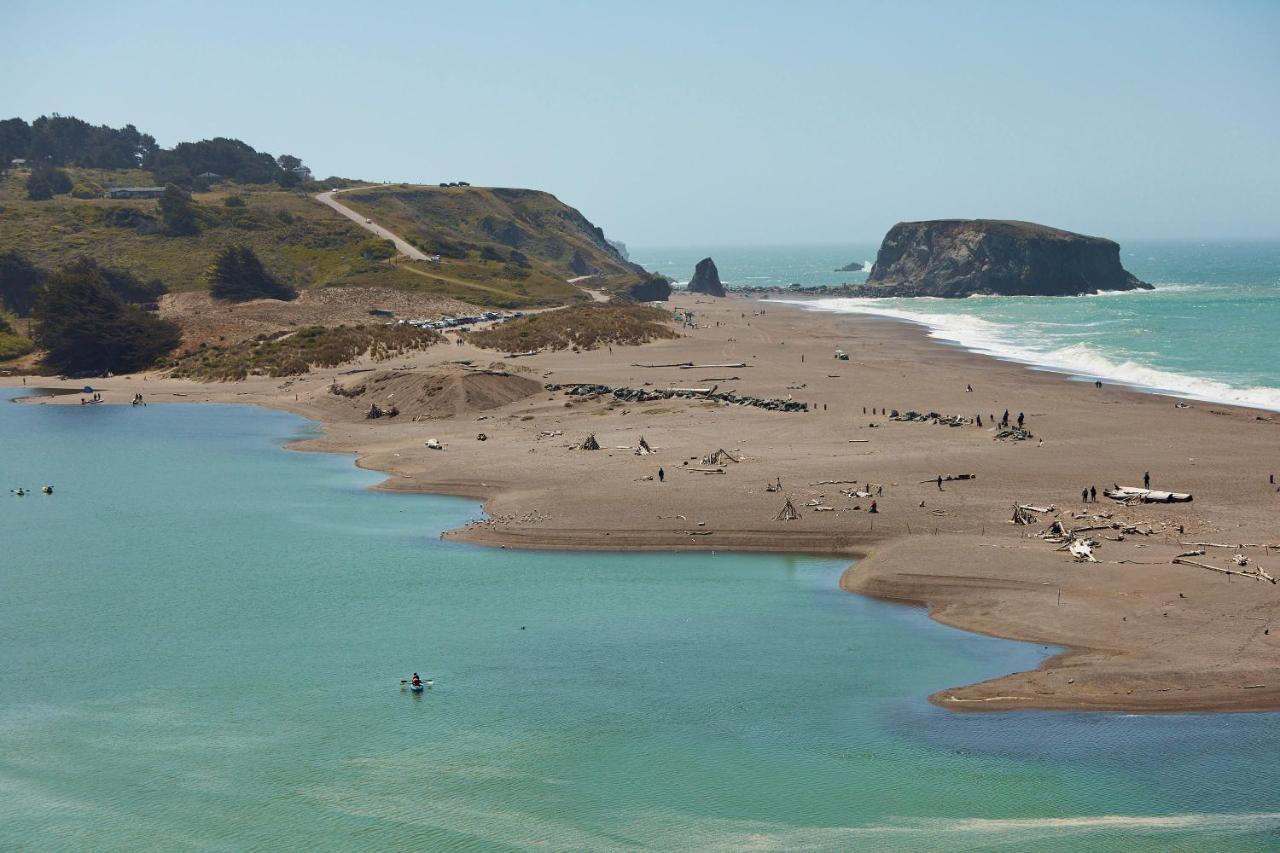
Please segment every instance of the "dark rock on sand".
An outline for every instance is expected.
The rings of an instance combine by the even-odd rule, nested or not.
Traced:
[[[726,295],[725,290],[720,280],[717,269],[712,259],[708,256],[696,264],[694,275],[688,286],[688,291],[714,296],[721,297]]]

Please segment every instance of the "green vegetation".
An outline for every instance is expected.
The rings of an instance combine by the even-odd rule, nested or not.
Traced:
[[[36,266],[53,269],[70,257],[86,256],[147,281],[161,279],[175,292],[204,289],[209,281],[205,273],[231,245],[252,249],[268,276],[295,290],[321,286],[388,287],[461,300],[478,306],[507,308],[550,307],[587,301],[588,295],[566,279],[591,275],[590,287],[625,293],[645,274],[621,257],[593,224],[549,194],[525,190],[356,185],[339,198],[442,259],[438,262],[409,262],[382,241],[309,197],[319,189],[354,186],[338,177],[314,182],[299,157],[263,153],[236,139],[218,138],[161,149],[152,137],[133,128],[97,127],[75,118],[53,115],[28,123],[19,118],[0,121],[0,165],[21,157],[38,168],[0,171],[0,253],[17,249]],[[101,196],[109,188],[166,184],[162,199],[109,199]]]
[[[228,247],[219,253],[208,273],[210,284],[210,293],[214,298],[236,302],[265,298],[288,301],[297,298],[297,291],[271,276],[251,248],[241,245]]]
[[[35,348],[33,342],[17,333],[8,318],[0,313],[0,361],[6,361],[27,354]]]
[[[332,327],[310,326],[291,332],[282,332],[223,347],[204,347],[176,361],[172,375],[209,381],[239,381],[251,375],[278,377],[304,374],[314,367],[332,367],[352,361],[367,354],[376,360],[384,360],[402,354],[425,349],[445,339],[434,329],[422,329],[407,325],[362,325]]]
[[[11,311],[19,316],[27,316],[33,307],[45,274],[17,251],[0,252],[0,307]]]
[[[35,342],[46,351],[44,362],[46,366],[66,375],[95,375],[133,372],[147,368],[178,345],[181,335],[178,325],[157,318],[128,303],[113,290],[101,268],[89,259],[71,264],[48,278],[34,306]]]
[[[171,182],[166,187],[158,203],[160,213],[166,233],[172,236],[185,236],[197,234],[199,230],[197,218],[191,203],[190,195]]]
[[[644,271],[622,258],[600,230],[577,211],[545,192],[520,189],[391,185],[348,190],[337,197],[342,203],[386,226],[428,254],[440,255],[441,261],[423,266],[422,272],[441,282],[455,284],[453,297],[506,307],[565,304],[586,299],[580,288],[568,283],[569,278],[593,275],[592,286],[617,286],[641,279]],[[461,282],[484,286],[466,289]]]
[[[468,342],[484,348],[510,352],[551,349],[556,350],[571,347],[588,350],[604,345],[641,344],[652,340],[680,337],[668,324],[672,317],[661,309],[643,305],[614,303],[577,306],[540,313],[509,321],[467,335]]]

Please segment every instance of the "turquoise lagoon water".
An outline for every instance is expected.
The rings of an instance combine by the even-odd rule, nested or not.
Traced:
[[[1082,376],[1102,378],[1195,399],[1237,403],[1280,411],[1280,243],[1122,242],[1121,259],[1127,269],[1157,287],[1154,291],[1067,298],[1035,297],[988,297],[957,300],[927,299],[806,299],[807,306],[823,311],[876,314],[924,324],[932,336],[972,350]],[[698,258],[713,255],[727,286],[816,285],[866,281],[866,273],[834,273],[851,261],[865,261],[868,271],[877,247],[866,243],[843,246],[719,248],[700,251],[673,249],[634,249],[631,254],[638,262],[683,281],[689,277]]]
[[[827,558],[716,554],[522,553],[443,543],[437,534],[479,514],[473,501],[368,492],[378,476],[354,468],[349,457],[285,452],[283,444],[310,431],[308,422],[283,413],[219,406],[59,407],[0,404],[0,804],[0,849],[867,849],[1274,849],[1280,842],[1278,715],[950,714],[924,701],[933,690],[1036,665],[1051,649],[972,635],[933,623],[921,612],[839,592],[843,561]],[[437,684],[421,697],[402,691],[397,680],[416,669]],[[9,496],[8,488],[54,483],[55,495]]]

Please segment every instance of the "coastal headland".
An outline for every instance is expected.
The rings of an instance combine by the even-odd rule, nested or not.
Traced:
[[[713,299],[678,293],[673,307],[694,313],[695,324],[673,339],[580,352],[564,350],[514,358],[454,342],[380,362],[359,362],[288,378],[207,384],[146,373],[91,381],[106,403],[127,403],[139,392],[147,403],[240,403],[287,409],[323,423],[323,436],[298,443],[298,449],[356,454],[360,466],[387,473],[381,489],[463,495],[485,500],[486,517],[446,535],[453,539],[498,547],[559,549],[740,550],[845,554],[857,558],[841,582],[850,591],[926,607],[934,618],[961,629],[1066,648],[1037,669],[970,685],[940,686],[931,701],[953,710],[1053,709],[1152,712],[1280,710],[1280,585],[1171,561],[1181,553],[1203,549],[1192,561],[1232,571],[1280,573],[1276,520],[1280,496],[1269,479],[1280,437],[1280,415],[1208,402],[1179,407],[1173,398],[1041,372],[939,344],[920,327],[881,318],[823,313],[744,297]],[[714,400],[700,392],[660,399],[564,393],[577,383],[643,390],[708,389],[761,399],[803,401],[806,412]],[[1103,498],[1105,487],[1140,485],[1146,471],[1154,488],[1193,493],[1193,503],[1123,505]],[[1079,562],[1039,535],[1057,520],[1069,528],[1090,528],[1097,563]],[[983,419],[958,425],[889,417],[894,410]],[[994,423],[1023,413],[1029,439],[1000,438]],[[1015,504],[1037,507],[1032,525],[1011,524]],[[399,408],[398,417],[366,418],[370,405]],[[77,405],[75,393],[31,402]],[[1097,486],[1098,502],[1082,503],[1081,489]],[[799,517],[778,519],[788,500]],[[601,449],[580,449],[590,434]],[[47,381],[70,390],[84,383]]]

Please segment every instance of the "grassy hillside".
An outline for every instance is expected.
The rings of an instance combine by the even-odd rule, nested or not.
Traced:
[[[16,249],[41,268],[52,269],[79,255],[89,255],[105,265],[126,269],[145,279],[159,278],[174,292],[205,289],[204,272],[220,249],[237,242],[252,246],[272,273],[298,288],[350,284],[396,286],[403,278],[410,287],[418,285],[408,274],[362,256],[372,236],[302,193],[271,185],[249,186],[219,185],[214,191],[192,195],[201,227],[199,235],[176,237],[161,233],[157,199],[122,200],[61,196],[45,201],[27,201],[24,185],[25,173],[15,171],[0,182],[0,250]],[[144,172],[67,169],[78,186],[152,185],[152,179]],[[244,199],[244,207],[226,207],[225,198],[234,195]]]
[[[63,194],[46,201],[28,201],[25,189],[26,172],[16,170],[0,180],[0,251],[16,249],[41,268],[52,269],[85,254],[108,266],[129,270],[145,280],[159,278],[174,292],[207,289],[204,273],[220,249],[239,242],[253,248],[271,274],[298,289],[352,286],[393,288],[447,297],[478,305],[514,308],[569,304],[587,299],[580,289],[567,283],[575,267],[618,275],[632,270],[583,216],[544,193],[519,190],[433,190],[372,187],[341,194],[341,201],[429,248],[444,248],[449,255],[439,263],[411,262],[389,254],[388,245],[301,191],[273,184],[245,185],[224,182],[192,195],[201,233],[190,236],[168,236],[162,231],[157,199],[105,200],[100,191],[109,186],[152,185],[155,181],[146,171],[67,168],[81,198]],[[227,206],[230,196],[243,200],[243,206]]]
[[[577,288],[565,283],[571,278],[594,276],[591,287],[604,287],[637,281],[645,274],[641,268],[625,260],[606,239],[604,233],[579,212],[546,192],[522,189],[401,185],[371,186],[344,192],[336,196],[341,203],[391,229],[430,254],[440,254],[441,262],[431,265],[445,276],[489,283],[502,283],[519,293],[553,296],[563,302],[581,298]]]

